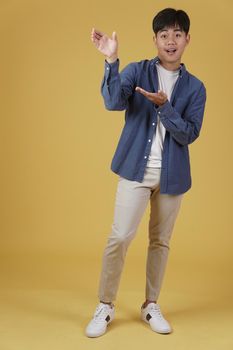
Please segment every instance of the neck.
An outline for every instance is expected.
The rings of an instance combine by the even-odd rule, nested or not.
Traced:
[[[166,69],[172,71],[178,70],[180,66],[181,60],[179,60],[175,62],[166,62],[162,61],[160,57],[159,56],[160,60],[160,64]]]

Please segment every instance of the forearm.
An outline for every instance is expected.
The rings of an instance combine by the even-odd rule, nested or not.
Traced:
[[[193,104],[190,105],[186,112],[184,116],[183,116],[171,105],[169,101],[167,101],[162,105],[158,107],[158,114],[163,125],[170,133],[175,140],[182,145],[190,144],[198,137],[201,129],[203,119],[206,97],[206,93],[204,85],[200,89],[198,96],[194,100]]]
[[[123,71],[120,75],[119,70],[119,58],[116,58],[112,63],[108,62],[106,58],[105,63],[105,72],[104,77],[102,81],[101,88],[101,92],[104,99],[105,107],[109,110],[123,110],[127,108],[128,104],[128,97],[132,92],[133,88],[132,77],[133,71],[130,63]]]

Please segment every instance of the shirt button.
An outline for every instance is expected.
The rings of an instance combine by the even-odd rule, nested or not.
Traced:
[[[151,142],[151,139],[149,139],[148,142]]]
[[[105,68],[108,70],[109,70],[109,67]]]
[[[148,158],[146,157],[148,156],[144,156],[144,159]]]
[[[158,113],[159,114],[161,114],[160,110]]]
[[[152,123],[153,126],[155,126],[155,123]]]

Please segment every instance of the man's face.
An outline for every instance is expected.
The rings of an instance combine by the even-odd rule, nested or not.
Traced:
[[[158,55],[162,62],[166,64],[170,64],[179,65],[181,60],[181,57],[186,46],[189,42],[190,38],[190,34],[186,34],[185,32],[180,30],[181,29],[177,26],[170,28],[166,27],[161,30],[157,33],[157,36],[153,36],[153,39],[158,51]]]

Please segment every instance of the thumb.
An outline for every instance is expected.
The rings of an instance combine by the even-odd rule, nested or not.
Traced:
[[[117,35],[115,31],[114,31],[112,35],[112,39],[117,41]]]

